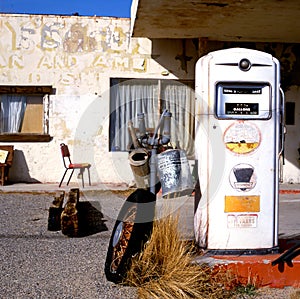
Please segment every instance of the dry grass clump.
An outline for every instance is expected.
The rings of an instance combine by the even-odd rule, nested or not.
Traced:
[[[299,290],[295,291],[295,292],[291,294],[290,299],[300,299],[300,290]]]
[[[199,299],[218,298],[229,298],[229,294],[217,280],[215,280],[209,268],[193,263],[193,247],[188,243],[182,241],[178,228],[178,217],[170,216],[155,222],[151,238],[141,253],[133,258],[131,267],[127,274],[126,283],[130,285],[138,288],[139,298],[144,299],[149,298],[153,299],[172,298],[195,298]]]

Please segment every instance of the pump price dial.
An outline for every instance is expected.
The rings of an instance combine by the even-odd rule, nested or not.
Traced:
[[[233,123],[225,130],[223,138],[225,144],[227,149],[236,154],[247,154],[253,151],[260,146],[261,138],[261,134],[259,130],[256,125],[251,122],[247,121],[238,121]]]

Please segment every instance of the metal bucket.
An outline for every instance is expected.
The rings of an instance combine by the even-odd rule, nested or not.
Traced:
[[[162,154],[157,155],[157,161],[158,175],[161,183],[162,189],[162,196],[165,198],[173,198],[191,194],[194,188],[190,168],[187,157],[184,150],[172,149],[161,153]]]
[[[129,155],[129,162],[136,182],[137,188],[147,189],[149,187],[150,181],[149,183],[150,178],[149,176],[150,172],[149,161],[149,156],[147,150],[142,148],[140,148],[132,151]]]

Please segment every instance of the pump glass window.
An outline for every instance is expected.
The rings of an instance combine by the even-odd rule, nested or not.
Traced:
[[[127,126],[129,120],[133,121],[134,127],[138,127],[137,117],[138,113],[144,113],[146,126],[149,132],[155,128],[159,120],[161,112],[166,108],[172,113],[171,124],[171,141],[172,145],[179,144],[180,147],[186,150],[189,157],[192,157],[194,153],[194,144],[193,140],[194,136],[194,82],[190,81],[183,82],[171,80],[133,79],[111,79],[110,98],[110,117],[109,140],[110,151],[128,151],[129,140],[130,142]]]
[[[218,118],[223,119],[269,119],[271,116],[271,105],[270,88],[269,84],[246,84],[217,83],[216,89],[217,87],[216,110],[216,114]]]

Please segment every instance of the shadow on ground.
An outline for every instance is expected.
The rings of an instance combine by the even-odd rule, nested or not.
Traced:
[[[99,202],[95,201],[94,202],[88,201],[77,202],[76,209],[72,210],[72,213],[64,217],[68,218],[67,222],[62,223],[62,214],[64,210],[62,207],[50,207],[49,211],[48,224],[48,231],[58,231],[62,230],[62,233],[67,235],[70,237],[84,237],[108,230],[107,226],[106,226],[103,213],[101,211],[101,206]]]
[[[78,211],[79,231],[79,237],[82,237],[91,235],[108,230],[107,226],[106,226],[103,213],[101,212],[101,208],[100,203],[95,201],[95,202],[86,201],[84,202],[79,202],[77,207]]]

